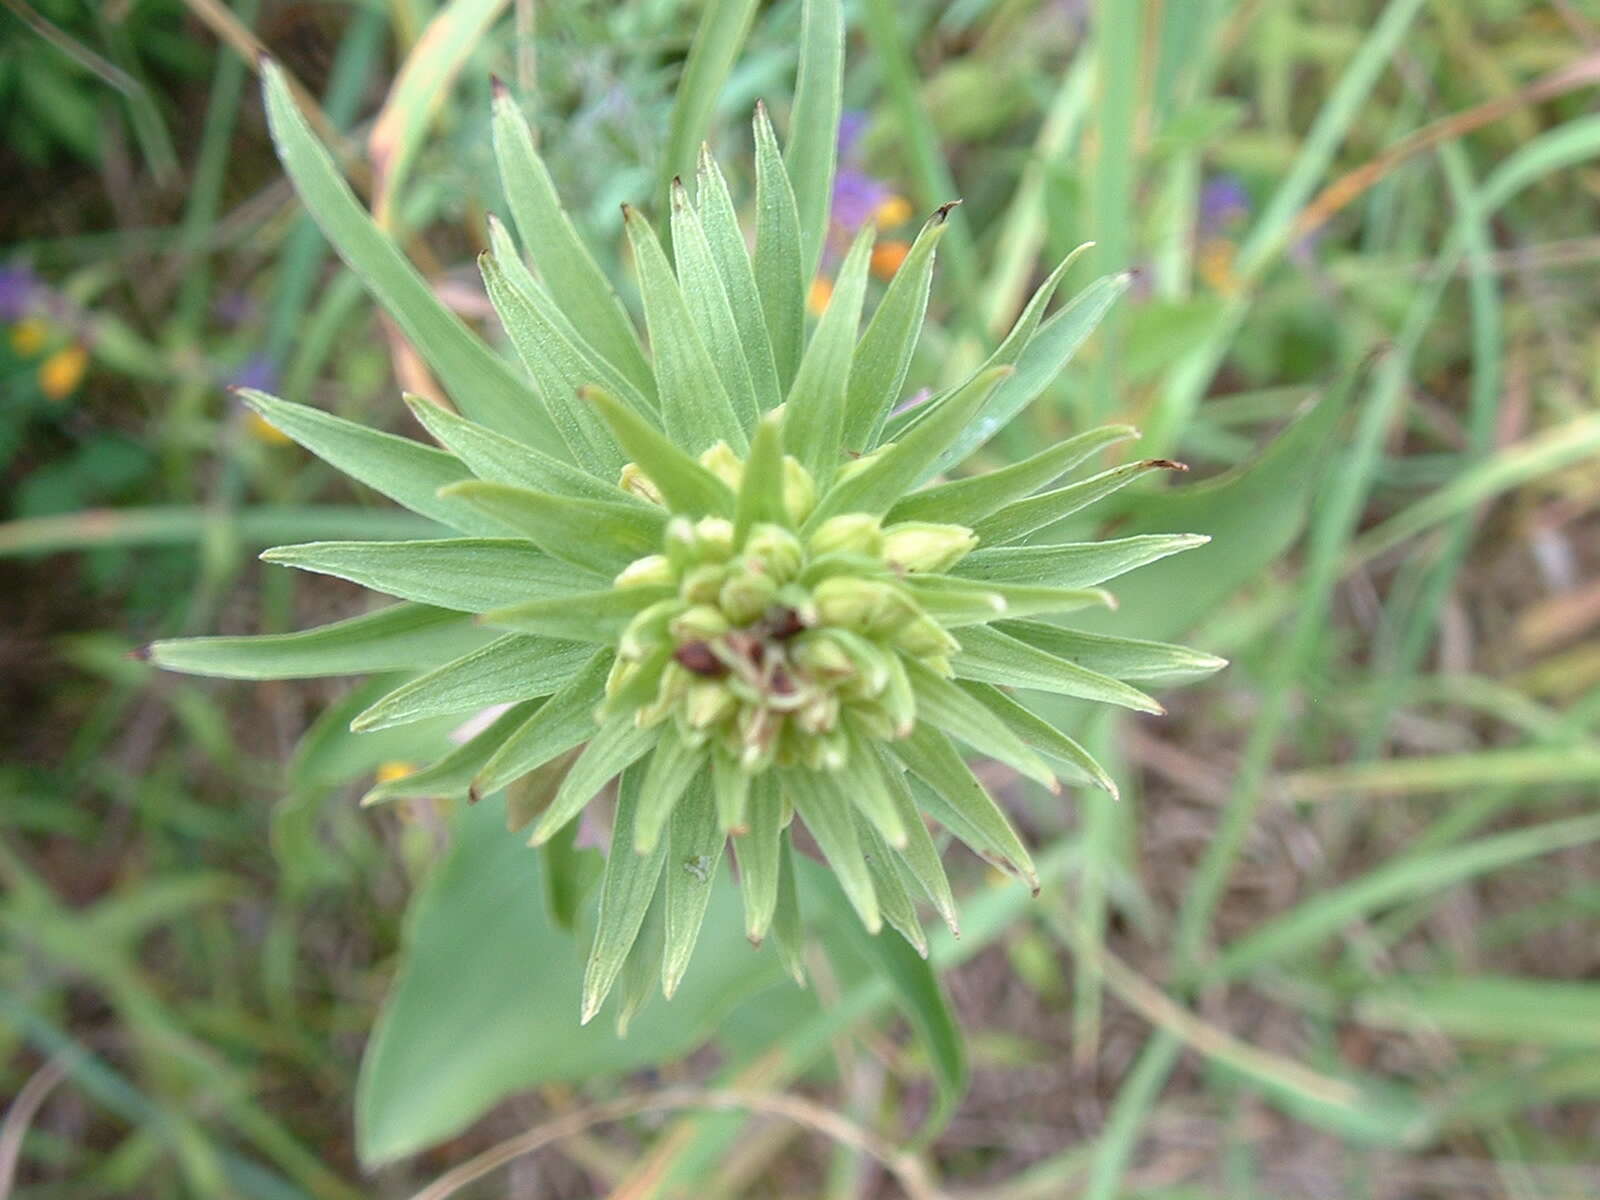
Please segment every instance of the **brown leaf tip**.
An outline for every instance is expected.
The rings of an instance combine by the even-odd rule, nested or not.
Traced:
[[[956,199],[942,204],[935,210],[934,219],[942,224],[948,217],[950,212],[963,203],[961,198]]]
[[[1147,460],[1144,465],[1153,469],[1157,468],[1182,472],[1186,472],[1190,469],[1187,464],[1178,461],[1158,458]]]
[[[508,99],[510,95],[510,88],[498,74],[491,74],[490,78],[492,94],[496,100]]]
[[[131,660],[143,662],[148,661],[152,658],[152,648],[148,645],[136,647],[127,652],[126,657]]]

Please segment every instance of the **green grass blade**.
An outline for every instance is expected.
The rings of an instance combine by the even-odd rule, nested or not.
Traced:
[[[802,277],[809,278],[816,273],[827,231],[832,201],[841,109],[844,48],[844,15],[841,0],[803,0],[798,69],[784,164],[793,183],[800,233]]]
[[[665,148],[659,169],[657,195],[665,202],[672,179],[687,174],[693,168],[696,148],[706,139],[717,101],[748,36],[757,7],[756,0],[711,0],[705,5],[676,88]]]

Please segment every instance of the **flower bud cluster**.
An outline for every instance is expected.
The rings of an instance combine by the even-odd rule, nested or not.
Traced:
[[[642,610],[624,630],[607,690],[610,711],[631,711],[641,728],[672,720],[690,745],[712,743],[751,774],[776,764],[835,770],[846,762],[853,740],[909,736],[915,721],[915,696],[905,660],[913,659],[947,677],[958,641],[923,610],[904,580],[913,573],[943,571],[976,546],[970,529],[915,521],[884,526],[877,516],[857,513],[830,517],[803,534],[778,524],[756,523],[740,538],[733,522],[721,517],[671,519],[662,551],[633,561],[616,579],[617,588],[669,587],[672,594]],[[800,527],[815,506],[816,489],[810,475],[792,457],[785,462],[785,503],[791,523]],[[744,464],[720,443],[700,460],[733,488],[738,488]],[[641,496],[659,498],[649,479],[630,466],[624,473],[625,485]]]

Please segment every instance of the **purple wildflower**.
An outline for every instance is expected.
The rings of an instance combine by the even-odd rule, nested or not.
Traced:
[[[0,322],[13,323],[22,319],[35,307],[44,286],[29,266],[13,267],[0,267]]]
[[[832,223],[847,234],[853,234],[873,219],[874,213],[891,194],[890,189],[881,181],[854,167],[841,166],[836,173],[830,214]]]
[[[279,381],[279,371],[277,365],[268,354],[258,353],[249,357],[227,380],[230,387],[250,389],[267,392],[275,391]]]
[[[1247,217],[1250,211],[1250,198],[1239,178],[1231,173],[1212,176],[1203,186],[1198,205],[1198,224],[1201,235],[1208,238],[1225,234],[1235,225]]]

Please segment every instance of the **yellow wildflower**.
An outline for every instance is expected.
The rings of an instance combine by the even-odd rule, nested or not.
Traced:
[[[50,399],[61,400],[75,391],[84,376],[88,362],[88,352],[80,345],[71,345],[54,353],[41,364],[38,370],[38,377],[41,388]]]

